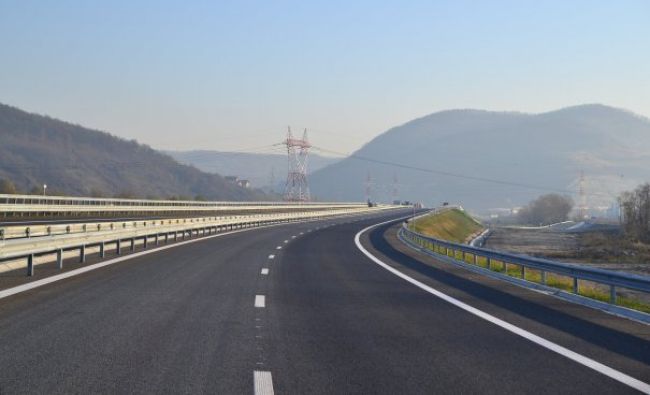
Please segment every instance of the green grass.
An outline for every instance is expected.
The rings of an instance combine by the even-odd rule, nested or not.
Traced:
[[[415,221],[414,227],[416,232],[429,236],[440,239],[458,243],[463,243],[470,236],[483,229],[481,225],[469,215],[462,211],[457,209],[450,209],[437,214],[429,215]]]

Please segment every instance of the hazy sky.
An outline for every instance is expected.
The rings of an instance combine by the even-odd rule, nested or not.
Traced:
[[[268,145],[282,140],[287,124],[297,129],[307,127],[314,145],[349,152],[391,127],[441,109],[472,108],[539,112],[575,104],[599,102],[626,108],[650,117],[650,1],[566,1],[323,1],[318,4],[312,1],[57,1],[0,0],[0,102],[138,140],[158,148],[231,150]]]

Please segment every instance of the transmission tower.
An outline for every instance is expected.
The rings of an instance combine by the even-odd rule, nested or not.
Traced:
[[[295,201],[304,202],[310,200],[310,196],[307,178],[307,163],[308,153],[311,145],[308,141],[307,130],[304,131],[302,139],[297,139],[292,136],[291,129],[288,127],[287,137],[284,143],[287,147],[288,159],[288,174],[285,187],[284,198],[285,201]]]
[[[398,179],[396,174],[395,173],[393,178],[392,193],[392,198],[393,202],[395,202],[399,200],[399,194],[398,183]]]
[[[371,202],[372,194],[372,186],[373,184],[371,176],[370,171],[368,171],[365,183],[365,197],[367,202]]]
[[[276,187],[275,182],[275,170],[273,166],[271,168],[269,179],[269,184],[268,188],[270,192],[271,193],[275,193]]]
[[[587,213],[587,199],[585,187],[586,185],[586,180],[584,175],[584,171],[581,170],[580,174],[579,183],[579,201],[580,199],[579,206],[579,215],[581,220],[586,218]]]

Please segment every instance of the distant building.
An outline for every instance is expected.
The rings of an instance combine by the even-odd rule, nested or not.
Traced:
[[[238,180],[237,183],[240,187],[246,188],[250,188],[251,184],[249,180],[241,179],[243,180]]]

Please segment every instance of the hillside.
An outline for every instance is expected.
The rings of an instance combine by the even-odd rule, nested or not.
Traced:
[[[191,165],[203,171],[218,173],[225,176],[237,176],[242,179],[250,180],[254,187],[269,188],[273,177],[276,191],[281,191],[285,181],[287,172],[287,156],[278,154],[244,153],[198,150],[190,151],[169,151],[165,152],[181,163]],[[310,173],[336,162],[338,159],[309,154],[308,169]]]
[[[477,212],[495,208],[521,206],[538,195],[551,191],[576,193],[581,169],[585,174],[589,206],[609,205],[622,190],[630,189],[650,176],[650,121],[627,111],[601,105],[583,105],[540,114],[509,113],[472,110],[457,110],[438,112],[389,130],[362,147],[355,155],[372,159],[432,170],[424,172],[349,158],[316,172],[311,178],[313,192],[325,199],[361,200],[364,195],[363,183],[369,171],[373,180],[373,200],[389,200],[393,177],[398,176],[400,197],[436,205],[443,201],[458,202]],[[506,181],[501,183],[476,180],[476,178]],[[455,177],[442,173],[452,173],[469,177]],[[525,184],[530,187],[516,186],[512,184]]]
[[[205,173],[193,167],[177,163],[174,159],[147,146],[115,137],[107,133],[89,129],[43,116],[28,113],[0,103],[0,179],[10,179],[21,191],[29,191],[47,184],[49,193],[59,193],[73,195],[93,195],[161,198],[202,196],[207,199],[224,200],[251,200],[264,199],[265,195],[260,192],[246,189],[228,183],[219,175]]]

